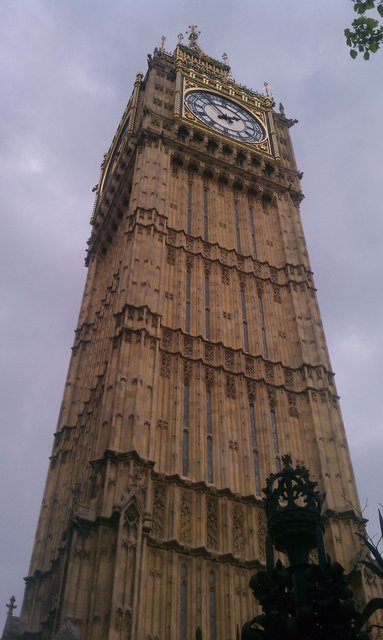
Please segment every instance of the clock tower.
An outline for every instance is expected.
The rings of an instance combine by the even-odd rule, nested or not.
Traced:
[[[243,622],[253,617],[255,605],[247,585],[252,574],[265,563],[265,518],[261,493],[267,476],[279,468],[281,454],[290,453],[294,461],[305,465],[325,495],[326,550],[350,572],[361,599],[366,590],[365,577],[356,566],[359,551],[355,531],[361,526],[356,488],[301,223],[300,204],[303,197],[289,133],[293,121],[274,109],[273,99],[234,82],[227,62],[211,58],[199,48],[197,27],[192,26],[187,45],[181,40],[172,54],[160,47],[149,57],[147,74],[137,74],[130,100],[102,166],[87,255],[88,274],[47,479],[22,610],[22,638],[49,640],[55,637],[77,637],[86,640],[193,640],[198,626],[205,640],[234,639]]]

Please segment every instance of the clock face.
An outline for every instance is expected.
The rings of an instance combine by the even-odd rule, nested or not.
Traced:
[[[255,116],[235,102],[221,95],[209,91],[201,90],[192,90],[187,93],[185,97],[185,103],[189,110],[203,123],[211,127],[217,132],[233,138],[235,140],[250,143],[259,143],[265,140],[266,136],[265,129]]]

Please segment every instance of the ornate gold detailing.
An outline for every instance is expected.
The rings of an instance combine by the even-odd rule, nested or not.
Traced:
[[[278,159],[280,159],[273,116],[273,101],[271,96],[263,95],[235,82],[231,77],[227,54],[223,54],[223,62],[214,59],[203,54],[197,43],[198,33],[196,25],[191,25],[189,33],[189,46],[184,46],[179,42],[175,52],[176,58],[176,90],[174,112],[176,119],[182,119],[209,133],[210,136],[220,139],[227,136],[219,133],[197,119],[185,105],[185,97],[188,92],[198,89],[208,90],[218,94],[238,104],[261,122],[267,134],[267,140],[257,144],[231,140],[234,146],[245,148],[255,146],[260,152]]]
[[[201,50],[198,44],[197,45],[198,36],[199,36],[201,32],[196,29],[198,29],[197,25],[192,24],[194,25],[189,26],[189,31],[185,33],[187,33],[189,40],[189,48],[197,51],[200,52]]]

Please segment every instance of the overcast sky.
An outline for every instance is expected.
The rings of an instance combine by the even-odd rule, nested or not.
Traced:
[[[383,251],[382,174],[383,52],[367,62],[351,60],[342,33],[353,17],[351,0],[140,0],[2,0],[0,7],[0,71],[2,100],[0,105],[1,293],[1,448],[0,485],[2,516],[0,531],[0,634],[7,600],[14,593],[20,608],[24,581],[28,566],[56,422],[86,273],[83,263],[94,197],[90,190],[98,181],[101,160],[110,143],[132,89],[136,71],[146,71],[146,55],[167,35],[166,50],[173,51],[179,33],[195,22],[201,31],[200,43],[206,53],[219,58],[226,51],[236,80],[259,91],[267,80],[278,104],[282,100],[287,116],[300,120],[292,132],[298,166],[305,174],[301,185],[306,196],[301,211],[325,328],[362,503],[369,502],[365,515],[371,519],[370,534],[377,533],[376,508],[383,499],[382,464],[382,373],[380,363],[383,359],[382,294]]]

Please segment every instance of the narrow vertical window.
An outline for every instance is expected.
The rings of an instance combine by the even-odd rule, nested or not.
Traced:
[[[187,476],[189,472],[189,410],[190,392],[190,388],[189,384],[184,383],[183,406],[183,431],[182,454],[182,472],[184,476]]]
[[[245,292],[244,288],[241,287],[240,293],[243,323],[244,345],[244,351],[247,352],[249,351],[248,330],[248,327],[246,309]]]
[[[217,640],[216,629],[216,582],[215,575],[214,571],[209,571],[209,609],[210,631],[210,640]]]
[[[181,564],[181,573],[180,606],[180,640],[187,640],[187,577],[188,573],[186,564]]]
[[[206,339],[210,339],[210,305],[209,284],[209,277],[207,273],[205,273],[205,333]]]
[[[206,414],[207,436],[207,478],[208,482],[213,483],[213,451],[212,428],[212,423],[211,400],[211,392],[207,390],[206,395]]]
[[[251,431],[251,438],[253,453],[253,464],[255,479],[255,483],[256,495],[259,495],[261,493],[260,484],[260,479],[259,460],[257,444],[255,417],[254,404],[251,403],[249,406],[250,425]]]
[[[208,191],[205,187],[204,192],[204,241],[208,241]]]
[[[257,255],[256,238],[255,233],[254,214],[253,207],[250,207],[249,210],[250,224],[252,240],[253,256],[254,259],[257,259]]]
[[[263,349],[263,353],[264,357],[268,358],[268,352],[266,334],[265,320],[264,315],[263,302],[261,296],[258,296],[259,311],[261,322],[262,343]]]
[[[236,237],[237,249],[238,253],[241,253],[241,241],[240,237],[239,216],[238,203],[236,200],[234,203],[235,224],[236,233]]]
[[[184,389],[183,410],[183,423],[185,427],[189,427],[189,406],[190,392],[190,388],[189,384],[184,383]]]
[[[275,409],[273,407],[270,411],[270,415],[272,434],[274,452],[276,459],[277,470],[280,471],[280,467],[279,448],[277,428]]]
[[[211,405],[212,407],[211,398],[211,391],[207,391],[206,394],[206,409],[207,429],[207,433],[212,436],[212,418]]]
[[[188,194],[187,215],[187,234],[189,235],[191,234],[192,222],[192,184],[193,183],[189,182],[188,187]]]
[[[190,318],[191,300],[190,298],[191,294],[191,273],[190,269],[187,269],[186,276],[186,303],[185,326],[185,330],[188,334],[190,331]]]
[[[184,429],[183,433],[182,454],[182,466],[183,470],[182,472],[184,476],[188,476],[189,468],[189,433],[188,429]]]

